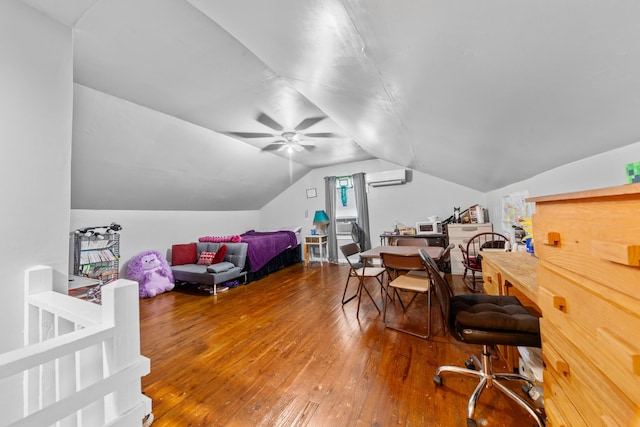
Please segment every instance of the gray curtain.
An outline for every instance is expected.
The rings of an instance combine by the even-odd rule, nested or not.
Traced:
[[[338,263],[338,252],[336,234],[336,223],[335,219],[336,211],[336,177],[334,176],[324,177],[325,183],[325,210],[330,220],[328,227],[328,259],[330,263]]]
[[[358,222],[364,233],[364,247],[360,249],[363,251],[371,249],[371,244],[369,220],[368,204],[366,188],[365,173],[360,172],[353,175],[353,183],[356,202]],[[334,193],[334,209],[335,207],[335,190]]]

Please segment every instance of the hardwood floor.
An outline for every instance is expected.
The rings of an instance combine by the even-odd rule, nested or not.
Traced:
[[[436,387],[431,379],[438,365],[447,364],[462,366],[471,353],[479,354],[480,347],[458,343],[444,333],[436,305],[433,311],[432,339],[425,340],[385,328],[382,319],[369,299],[363,298],[359,321],[355,316],[357,300],[341,305],[342,292],[348,270],[346,266],[313,264],[306,268],[300,263],[245,286],[231,289],[214,297],[175,291],[140,300],[141,352],[151,359],[151,373],[143,378],[143,392],[153,399],[154,426],[409,426],[466,426],[466,402],[477,383],[475,379],[458,375],[444,376],[444,387]],[[532,426],[534,420],[513,402],[494,390],[485,390],[476,411],[478,426]],[[504,370],[504,365],[496,359],[495,370]],[[456,291],[465,289],[456,276]]]

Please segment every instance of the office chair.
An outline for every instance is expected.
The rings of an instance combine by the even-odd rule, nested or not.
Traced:
[[[514,381],[524,381],[528,387],[534,387],[530,380],[522,375],[511,373],[493,373],[490,346],[501,345],[535,347],[541,347],[539,320],[525,309],[515,296],[498,296],[482,294],[463,294],[454,296],[447,282],[439,273],[437,267],[426,252],[420,251],[421,258],[430,275],[434,293],[439,304],[445,327],[456,340],[467,343],[483,345],[480,367],[475,366],[479,359],[474,357],[466,363],[467,368],[452,366],[441,366],[437,370],[432,381],[438,386],[443,386],[442,374],[449,372],[478,377],[480,381],[471,395],[467,407],[467,427],[478,426],[474,419],[477,402],[485,388],[494,388],[502,392],[521,406],[534,418],[538,426],[543,427],[545,422],[540,412],[532,407],[527,401],[502,383],[501,380]]]

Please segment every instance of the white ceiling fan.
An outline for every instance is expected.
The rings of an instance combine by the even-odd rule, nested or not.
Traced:
[[[242,138],[279,138],[262,148],[262,151],[280,151],[287,150],[290,155],[293,151],[301,152],[306,150],[311,151],[316,147],[314,143],[306,141],[309,139],[326,138],[335,138],[341,136],[332,132],[304,133],[300,132],[325,119],[327,117],[311,117],[303,120],[291,130],[285,130],[285,128],[265,113],[261,113],[256,120],[266,126],[278,132],[278,133],[231,132],[226,133],[232,136]]]

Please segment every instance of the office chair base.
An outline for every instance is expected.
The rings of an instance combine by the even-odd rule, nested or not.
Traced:
[[[490,388],[494,387],[505,394],[517,403],[533,417],[539,427],[543,427],[545,423],[544,417],[523,398],[501,383],[500,380],[513,381],[523,381],[528,385],[532,387],[533,385],[529,379],[519,374],[507,373],[494,374],[492,370],[491,355],[487,346],[483,346],[482,362],[479,370],[458,367],[456,366],[442,366],[438,368],[433,378],[434,383],[438,386],[443,386],[441,374],[444,372],[451,372],[480,378],[479,382],[469,399],[467,409],[468,414],[467,421],[467,426],[476,426],[474,418],[477,401],[485,388]]]

